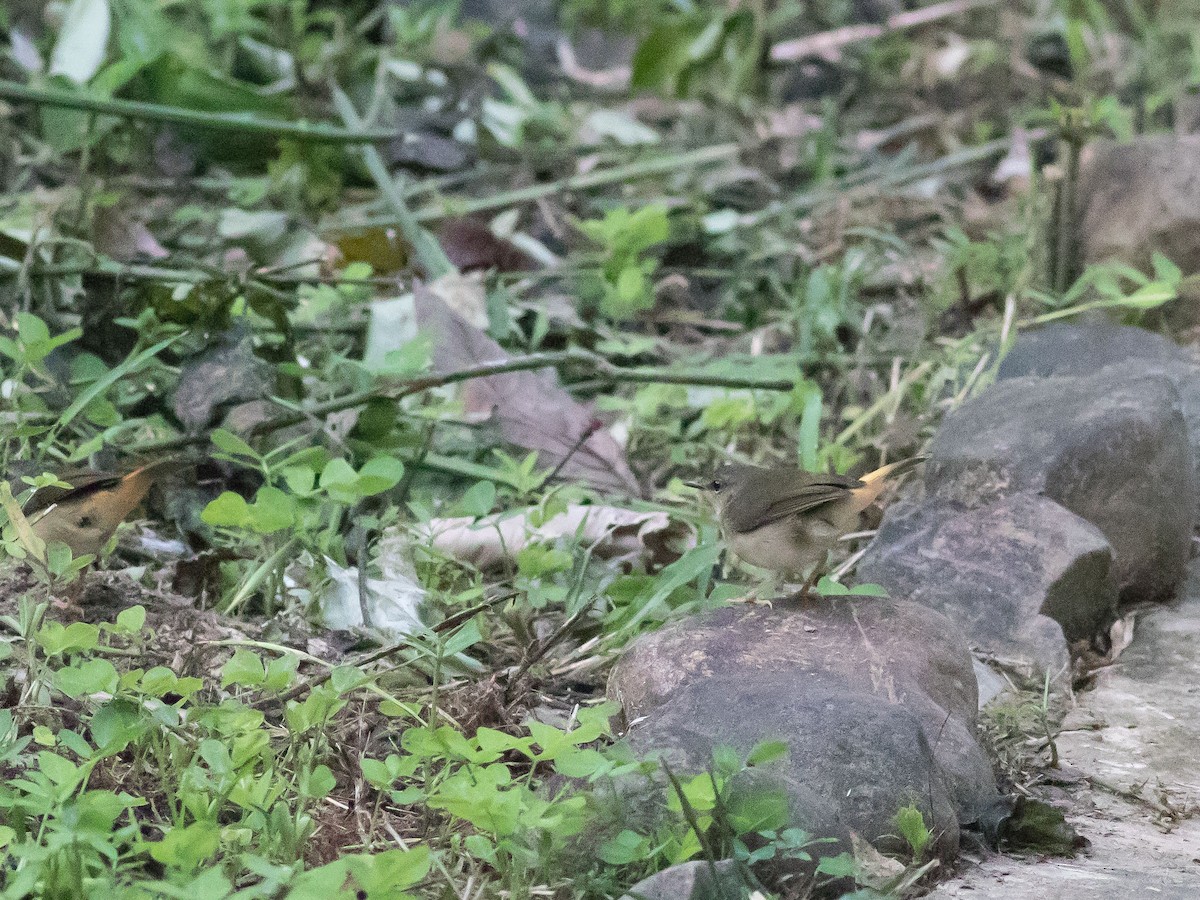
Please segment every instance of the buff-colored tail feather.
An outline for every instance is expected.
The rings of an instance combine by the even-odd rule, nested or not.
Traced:
[[[883,466],[860,477],[862,486],[851,489],[850,493],[854,499],[854,507],[857,512],[863,511],[877,499],[890,479],[906,473],[928,459],[927,455],[919,455]]]

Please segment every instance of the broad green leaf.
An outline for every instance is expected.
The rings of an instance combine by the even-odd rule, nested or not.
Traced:
[[[222,688],[233,684],[252,687],[261,685],[267,676],[261,659],[256,653],[244,648],[239,648],[221,669],[222,681]]]
[[[475,517],[481,517],[490,513],[495,503],[496,495],[496,486],[494,482],[486,481],[479,481],[469,488],[458,504],[466,514]]]
[[[262,534],[267,534],[282,530],[293,525],[295,521],[295,504],[294,499],[276,487],[264,486],[256,494],[254,505],[250,508],[251,518],[250,525],[256,531]]]
[[[225,491],[216,498],[209,502],[201,513],[201,519],[205,524],[221,527],[244,527],[250,522],[250,514],[247,502],[242,496],[230,491]]]
[[[224,429],[215,429],[210,436],[213,444],[219,449],[232,456],[240,456],[255,460],[259,459],[259,455],[249,444],[236,434]]]
[[[389,490],[398,484],[404,476],[404,465],[399,459],[389,456],[380,455],[368,460],[360,469],[358,475],[358,490],[362,496],[371,496]]]
[[[201,821],[185,826],[175,826],[168,831],[160,842],[150,843],[150,853],[155,860],[168,866],[186,871],[192,871],[217,851],[220,839],[220,828],[213,822]]]
[[[787,754],[788,748],[786,741],[763,741],[753,747],[748,756],[746,762],[748,766],[762,765],[783,757]]]
[[[117,615],[115,624],[123,631],[127,633],[136,633],[141,631],[146,619],[146,610],[144,606],[136,605],[123,610]]]
[[[119,677],[112,663],[103,658],[93,658],[76,665],[62,668],[55,673],[55,686],[69,697],[75,698],[85,694],[98,693],[113,693],[117,688]]]

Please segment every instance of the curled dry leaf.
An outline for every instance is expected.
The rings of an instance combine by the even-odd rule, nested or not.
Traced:
[[[451,272],[428,284],[428,291],[442,301],[452,313],[461,319],[469,326],[476,329],[484,329],[488,325],[486,289],[483,284],[481,272],[464,273]]]
[[[607,429],[594,427],[594,415],[557,385],[554,373],[543,370],[514,372],[465,381],[462,394],[467,415],[489,415],[506,441],[538,453],[538,465],[544,469],[559,468],[561,478],[580,480],[599,490],[637,496],[641,490],[620,446]],[[414,308],[419,329],[430,335],[433,346],[433,369],[442,374],[509,358],[499,344],[457,315],[427,287],[419,284],[414,292]]]
[[[436,550],[450,557],[485,570],[506,562],[513,563],[517,554],[528,545],[576,537],[585,545],[594,545],[593,556],[627,565],[641,562],[646,568],[663,566],[673,561],[696,543],[696,534],[687,524],[671,519],[666,512],[642,512],[608,506],[575,504],[536,527],[529,522],[534,510],[492,515],[477,519],[470,517],[434,519],[420,527],[421,537],[431,542]]]
[[[904,873],[906,867],[896,860],[886,857],[855,832],[851,832],[851,847],[857,870],[856,877],[860,883],[873,889],[884,890],[895,879]]]
[[[182,367],[174,398],[174,412],[181,423],[192,433],[216,421],[219,412],[242,402],[254,401],[269,393],[273,387],[269,366],[254,353],[251,339],[243,328],[237,327],[221,335],[214,345],[186,361]]]
[[[1033,170],[1033,160],[1029,132],[1021,128],[1014,128],[1011,147],[1006,155],[997,165],[991,176],[992,183],[1005,188],[1009,194],[1022,193],[1029,188]]]

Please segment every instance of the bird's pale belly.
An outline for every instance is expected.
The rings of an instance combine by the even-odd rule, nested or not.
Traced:
[[[731,550],[746,562],[759,567],[788,574],[799,574],[824,561],[829,550],[834,546],[841,534],[850,529],[839,529],[822,520],[812,519],[802,522],[785,519],[768,524],[751,532],[731,533],[727,535],[727,542]]]

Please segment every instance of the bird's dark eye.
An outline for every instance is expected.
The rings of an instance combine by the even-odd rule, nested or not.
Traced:
[[[710,487],[714,492],[719,493],[723,486],[722,482],[718,480],[711,481]]]

